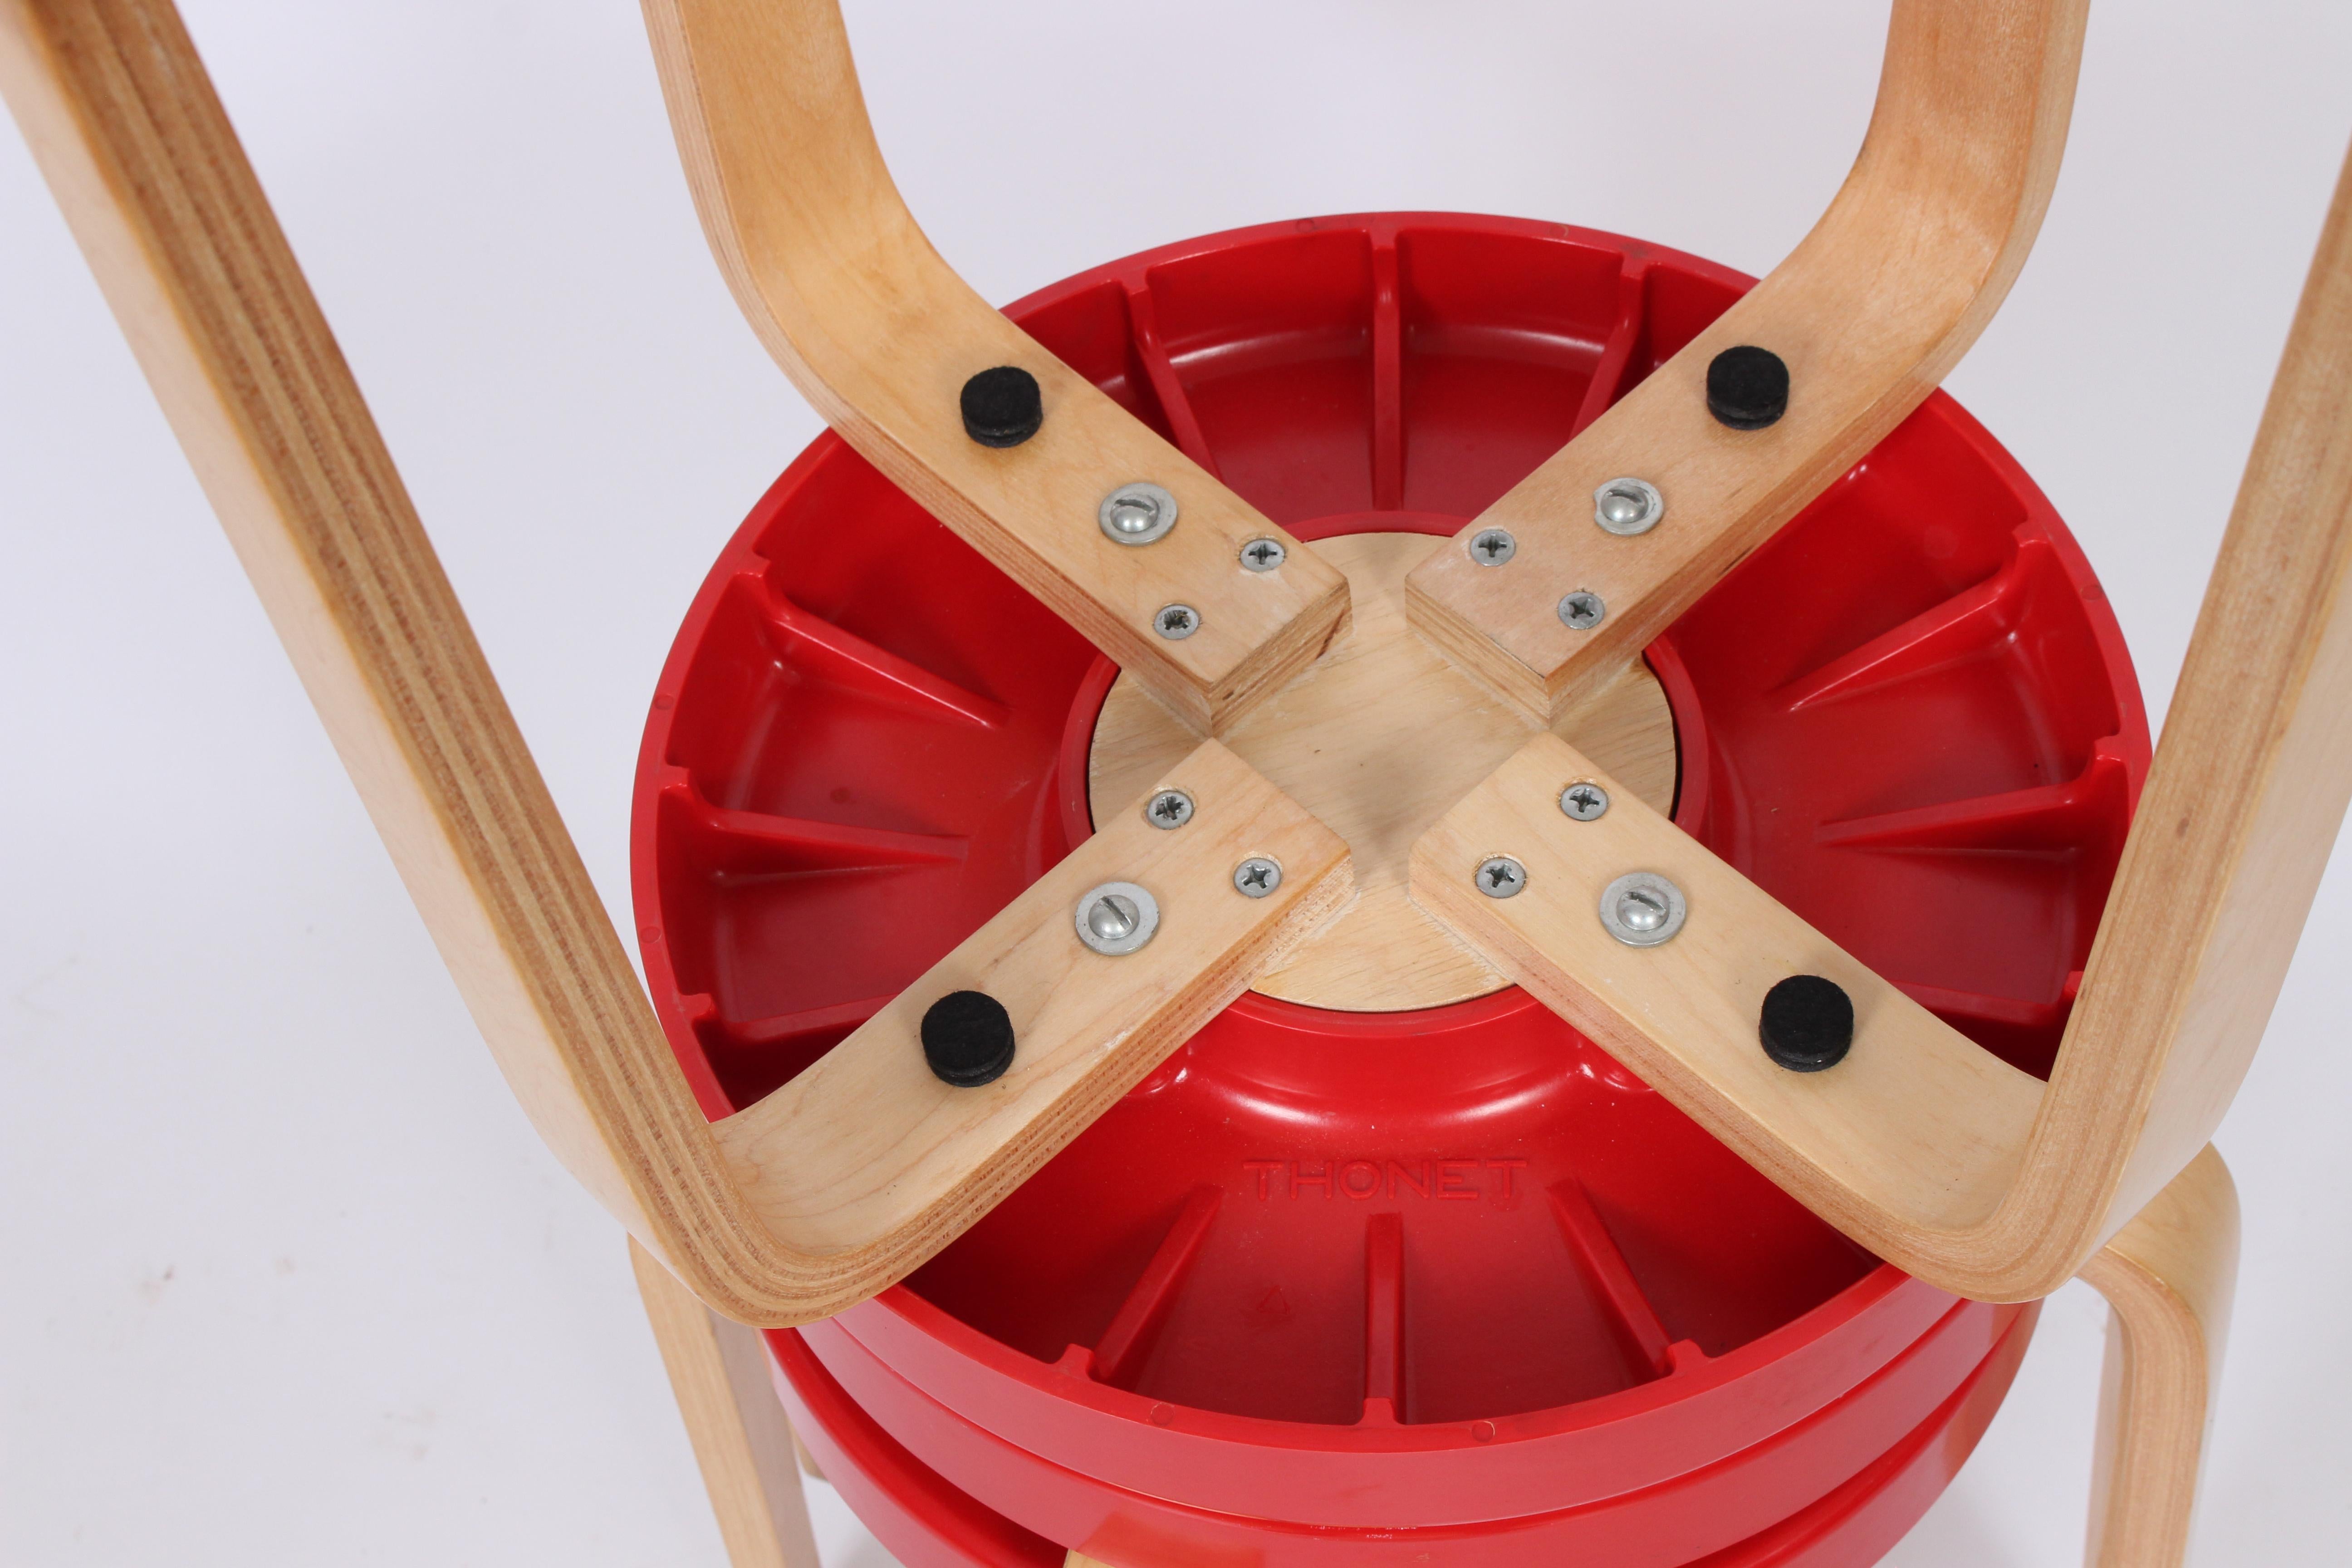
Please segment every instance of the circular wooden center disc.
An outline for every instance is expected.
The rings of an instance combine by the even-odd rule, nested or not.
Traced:
[[[1535,723],[1464,674],[1405,624],[1406,573],[1444,541],[1427,534],[1377,531],[1324,539],[1312,547],[1348,576],[1353,597],[1353,628],[1313,669],[1248,715],[1224,743],[1348,841],[1353,855],[1358,900],[1283,967],[1261,977],[1255,990],[1299,1004],[1348,1011],[1394,1011],[1435,1006],[1493,993],[1508,982],[1441,929],[1407,897],[1408,853],[1420,834],[1536,732]],[[1663,691],[1646,668],[1642,667],[1558,725],[1559,732],[1658,811],[1670,809],[1677,766],[1672,721]],[[1140,805],[1142,794],[1199,742],[1178,720],[1123,673],[1108,696],[1092,741],[1089,799],[1096,821]]]

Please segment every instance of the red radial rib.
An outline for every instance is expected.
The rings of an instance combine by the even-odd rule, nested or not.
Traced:
[[[2021,540],[2015,557],[1991,576],[1773,691],[1772,700],[1793,710],[1850,697],[1986,653],[2013,634],[2035,591],[2050,574],[2063,571],[2045,540]]]
[[[797,668],[880,699],[911,706],[956,721],[985,727],[1003,726],[1011,715],[1003,704],[971,691],[866,640],[798,605],[757,575],[765,609],[775,636],[778,657]]]
[[[1204,1184],[1196,1187],[1093,1352],[1094,1375],[1101,1382],[1123,1385],[1137,1370],[1214,1221],[1222,1201],[1222,1189]]]
[[[1184,455],[1216,478],[1223,478],[1214,455],[1204,436],[1193,407],[1157,330],[1157,305],[1148,285],[1139,280],[1128,287],[1128,317],[1134,349],[1169,426],[1172,441]]]
[[[1669,1336],[1654,1307],[1642,1289],[1580,1181],[1570,1178],[1553,1186],[1549,1192],[1556,1216],[1584,1276],[1617,1323],[1629,1353],[1637,1365],[1646,1365],[1654,1375],[1664,1375],[1671,1368]]]
[[[1857,848],[1988,850],[2064,849],[2078,846],[2097,823],[2113,820],[2127,782],[2125,763],[2110,752],[2097,752],[2077,777],[2059,784],[1964,798],[1916,808],[1824,823],[1816,829],[1816,841],[1826,847]]]
[[[1638,379],[1631,374],[1633,353],[1643,334],[1646,322],[1646,268],[1642,261],[1628,257],[1619,280],[1619,308],[1617,319],[1605,343],[1574,423],[1571,438],[1596,421]]]
[[[1367,1221],[1365,1278],[1366,1281],[1365,1421],[1375,1422],[1406,1420],[1405,1390],[1404,1286],[1402,1217],[1394,1213],[1371,1215]]]

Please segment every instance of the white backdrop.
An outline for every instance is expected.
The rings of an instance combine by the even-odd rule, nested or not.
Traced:
[[[0,1562],[48,1564],[719,1564],[722,1555],[613,1227],[545,1154],[497,1077],[17,138],[0,132]],[[722,289],[686,197],[636,13],[627,0],[186,0],[193,29],[606,899],[626,929],[625,817],[639,717],[677,621],[721,541],[818,422],[764,358]],[[1309,213],[1427,206],[1542,216],[1639,235],[1762,273],[1796,241],[1838,184],[1866,123],[1885,0],[1790,3],[1002,0],[850,0],[850,23],[881,139],[912,205],[950,260],[1000,302],[1108,257],[1201,232]],[[2136,1],[2095,15],[2067,168],[2032,265],[1951,385],[2047,489],[2101,571],[2161,713],[2352,121],[2352,11],[2338,0]],[[2340,1304],[2352,1295],[2352,863],[2326,881],[2264,1050],[2220,1137],[2248,1205],[2245,1266],[2200,1542],[2208,1564],[2336,1564],[2352,1554],[2352,1354]],[[1904,1568],[2054,1568],[2078,1560],[2103,1309],[2080,1285],[2053,1299],[2013,1395],[1965,1474],[1891,1561]],[[887,1564],[824,1489],[816,1489],[833,1568]]]

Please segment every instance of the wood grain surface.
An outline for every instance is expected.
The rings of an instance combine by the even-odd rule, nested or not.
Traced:
[[[1441,542],[1426,534],[1382,531],[1321,540],[1316,548],[1349,577],[1354,625],[1323,660],[1229,731],[1223,742],[1350,846],[1358,900],[1282,966],[1260,976],[1252,989],[1286,1001],[1346,1011],[1393,1011],[1433,1006],[1488,994],[1509,984],[1498,971],[1441,926],[1407,896],[1407,866],[1412,843],[1429,825],[1538,730],[1530,718],[1463,673],[1406,626],[1403,588],[1406,573]],[[1660,812],[1671,807],[1675,780],[1675,732],[1662,689],[1644,666],[1639,666],[1554,726]],[[1107,821],[1195,742],[1188,729],[1139,683],[1123,674],[1106,700],[1089,756],[1090,797],[1097,823]]]
[[[832,426],[878,468],[1153,690],[1200,733],[1220,733],[1321,654],[1348,622],[1342,576],[992,309],[942,262],[900,200],[875,143],[835,0],[646,0],[645,10],[689,184],[719,266],[761,342]],[[1000,364],[1027,368],[1042,384],[1046,416],[1040,434],[1011,449],[983,447],[963,432],[957,396],[969,375]],[[1180,518],[1167,537],[1141,548],[1111,542],[1097,526],[1097,506],[1112,489],[1134,479],[1156,482],[1177,497]],[[1198,609],[1200,630],[1178,642],[1156,635],[1151,617],[1171,602]],[[1268,574],[1243,570],[1240,548],[1258,537],[1283,541],[1288,560]]]
[[[1808,925],[1555,736],[1531,741],[1425,834],[1412,854],[1412,894],[1528,989],[1815,1212],[1890,1260],[1910,1268],[1923,1236],[1958,1232],[1986,1220],[2006,1191],[2042,1093],[2040,1083],[1977,1047]],[[1791,1073],[1761,1050],[1758,1021],[1765,992],[1796,974],[1823,975],[1844,988],[1856,1009],[1855,1040],[1847,1059],[1825,1072]],[[1628,947],[1607,931],[1598,912],[1604,887],[1634,870],[1662,874],[1684,893],[1689,912],[1680,933],[1656,947]],[[1491,856],[1509,856],[1526,868],[1526,889],[1513,898],[1491,899],[1473,886],[1477,867]],[[1559,810],[1558,796],[1572,782],[1598,779],[1616,798],[1601,818],[1580,823]]]
[[[2211,1427],[2233,1298],[2240,1241],[2239,1206],[2234,1184],[2220,1155],[2210,1145],[2092,1259],[2084,1275],[2111,1303],[2086,1554],[2087,1568],[2182,1568],[2189,1543],[2203,1454]]]
[[[1738,1075],[1696,1072],[1696,1042],[1677,1046],[1672,1094],[1808,1205],[1913,1273],[1958,1294],[1990,1300],[2037,1300],[2062,1285],[2201,1152],[2219,1122],[2259,1045],[2352,792],[2352,619],[2344,591],[2352,568],[2352,161],[2347,161],[2053,1075],[2022,1135],[1979,1147],[1981,1117],[2007,1127],[2011,1111],[1955,1101],[1884,1125],[1877,1176],[1850,1160],[1828,1162],[1804,1118],[1744,1100]],[[1423,852],[1415,850],[1414,894],[1509,972],[1515,967],[1492,942],[1509,922],[1461,900],[1442,879],[1423,893]],[[1629,1043],[1663,1001],[1639,985],[1608,1001]],[[1433,877],[1466,848],[1466,822],[1429,845]],[[1506,802],[1482,788],[1477,811],[1540,815],[1531,797]],[[1929,1184],[1902,1173],[1911,1151],[1934,1151]],[[1497,775],[1505,794],[1534,786]]]
[[[824,1185],[785,1152],[730,1130],[730,1158],[697,1106],[447,582],[383,441],[168,0],[0,0],[0,86],[492,1053],[536,1129],[569,1170],[701,1300],[737,1321],[781,1326],[831,1315],[900,1279],[985,1208],[973,1194],[1007,1191],[1124,1085],[1141,1047],[1132,1041],[1061,1076],[1075,1110],[1033,1106],[1032,1131],[967,1162],[977,1173],[943,1214],[855,1240],[835,1214],[802,1237],[774,1229],[741,1183]],[[1295,934],[1345,894],[1344,847],[1326,833],[1298,829],[1297,884],[1238,945],[1169,943],[1208,968],[1170,983],[1187,1000],[1231,996]],[[788,1102],[808,1113],[813,1089]]]
[[[721,1146],[751,1202],[777,1232],[816,1252],[928,1257],[969,1226],[1251,984],[1331,918],[1353,892],[1346,844],[1216,742],[1205,742],[1150,786],[1182,790],[1196,803],[1192,820],[1171,831],[1149,825],[1139,809],[1123,811],[818,1062],[765,1100],[717,1125]],[[918,1037],[922,1014],[942,994],[982,991],[1006,1007],[1019,1045],[1012,1070],[984,1088],[950,1088],[929,1073]],[[1087,889],[1116,880],[1140,885],[1159,902],[1159,933],[1138,952],[1109,958],[1080,942],[1073,919]],[[1244,897],[1233,883],[1238,864],[1258,855],[1281,865],[1280,886],[1267,897]]]
[[[640,1239],[688,1272],[697,1294],[741,1316],[774,1312],[776,1284],[800,1272],[740,1200],[453,593],[357,388],[169,0],[0,0],[0,86],[152,386],[509,1083],[553,1152]]]
[[[713,1313],[640,1245],[629,1241],[633,1271],[718,1521],[731,1568],[822,1568],[802,1486],[799,1444],[772,1382],[772,1366],[761,1332]]]
[[[1719,577],[1862,456],[1929,394],[1980,332],[2022,266],[2052,195],[2070,116],[2088,0],[1896,0],[1872,127],[1851,174],[1817,226],[1768,278],[1412,574],[1413,623],[1490,686],[1548,721],[1581,696],[1608,684]],[[1731,430],[1707,412],[1706,367],[1721,350],[1744,343],[1768,348],[1788,363],[1792,385],[1786,416],[1765,430]],[[1594,489],[1628,475],[1650,480],[1664,496],[1665,520],[1644,535],[1616,537],[1594,524]],[[1570,631],[1555,613],[1561,596],[1579,588],[1601,595],[1608,614],[1592,630]],[[1468,542],[1485,527],[1507,528],[1518,542],[1515,558],[1497,569],[1473,563]]]

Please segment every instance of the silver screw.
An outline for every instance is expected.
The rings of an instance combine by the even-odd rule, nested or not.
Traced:
[[[1515,896],[1525,889],[1528,879],[1525,868],[1518,861],[1507,857],[1495,857],[1483,861],[1473,878],[1481,892],[1493,899],[1506,899]]]
[[[1516,540],[1508,531],[1496,527],[1479,531],[1470,542],[1469,551],[1472,559],[1483,566],[1499,566],[1508,562],[1516,554]]]
[[[1612,535],[1632,536],[1644,533],[1663,521],[1665,504],[1659,490],[1646,480],[1627,476],[1608,481],[1594,491],[1594,519],[1597,525]]]
[[[1240,552],[1240,562],[1244,570],[1259,574],[1270,572],[1283,564],[1286,557],[1286,549],[1279,541],[1270,538],[1257,538],[1244,544]]]
[[[1233,879],[1234,886],[1245,896],[1254,899],[1266,898],[1281,885],[1282,871],[1278,862],[1265,857],[1250,857],[1241,861],[1235,869]]]
[[[1169,789],[1156,793],[1148,803],[1145,811],[1147,821],[1155,827],[1164,830],[1171,830],[1181,826],[1191,820],[1194,813],[1194,801],[1181,790]]]
[[[1577,821],[1592,821],[1604,815],[1609,808],[1610,797],[1605,790],[1590,782],[1580,782],[1566,787],[1559,798],[1559,807],[1565,815]]]
[[[1106,536],[1121,544],[1139,546],[1152,542],[1164,536],[1177,521],[1178,508],[1173,495],[1160,485],[1139,481],[1120,486],[1103,500],[1098,509],[1098,525]]]
[[[1633,872],[1618,878],[1604,889],[1598,909],[1602,925],[1621,942],[1633,947],[1654,947],[1670,940],[1683,928],[1688,907],[1681,890],[1667,879],[1652,872]]]
[[[1074,922],[1079,941],[1093,952],[1107,956],[1123,956],[1139,950],[1154,937],[1159,921],[1159,910],[1155,899],[1142,888],[1130,882],[1109,882],[1089,889],[1077,902]]]
[[[1605,604],[1598,595],[1580,589],[1565,595],[1559,602],[1558,611],[1560,620],[1572,630],[1588,630],[1601,623],[1606,613]]]
[[[1163,606],[1158,611],[1154,620],[1155,628],[1160,637],[1169,640],[1181,640],[1191,637],[1201,627],[1200,613],[1191,605],[1174,603]]]

